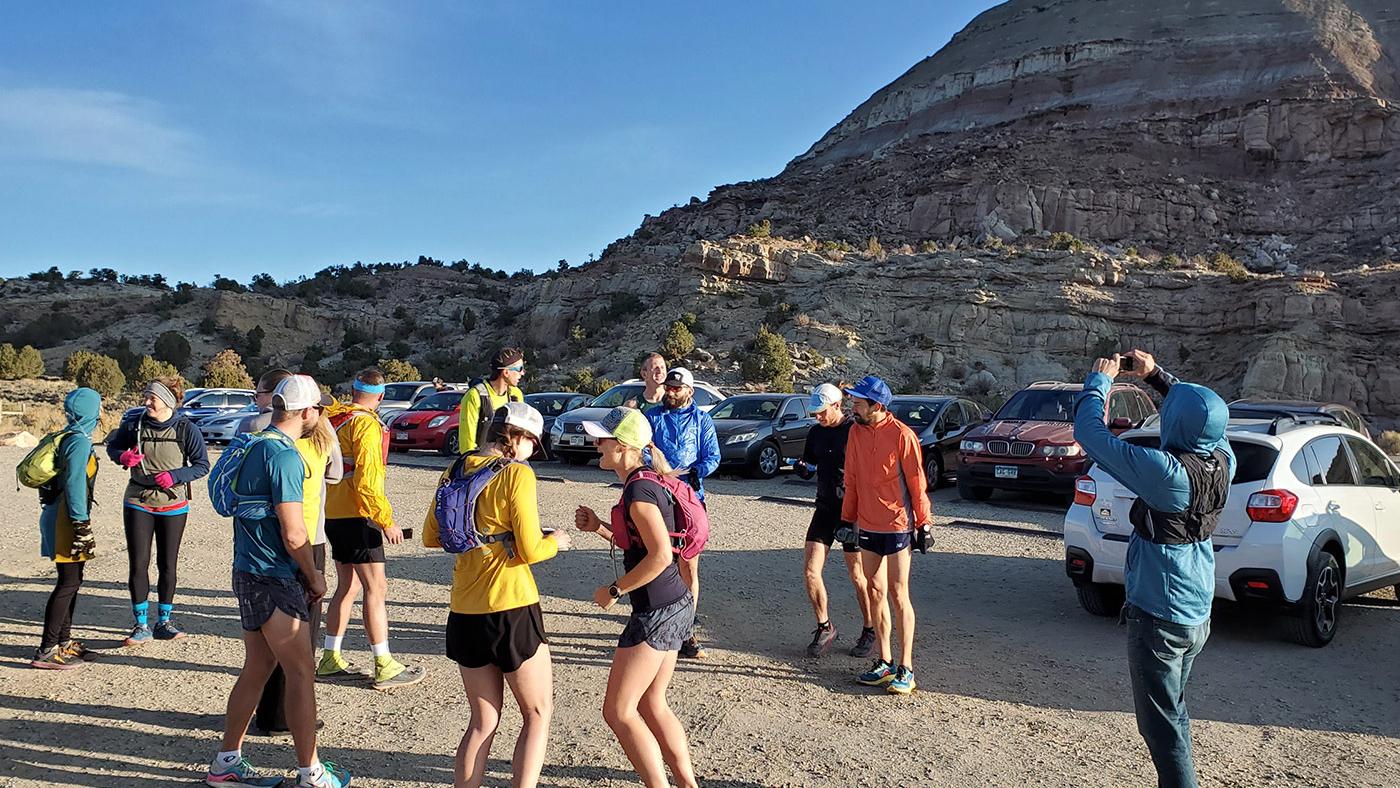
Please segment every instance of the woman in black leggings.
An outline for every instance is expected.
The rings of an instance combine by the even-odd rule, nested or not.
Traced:
[[[201,433],[188,419],[176,413],[183,392],[179,379],[163,378],[150,382],[144,392],[145,411],[124,421],[107,441],[107,452],[114,461],[130,470],[131,477],[125,493],[123,515],[129,562],[129,588],[135,625],[124,644],[134,645],[155,639],[172,640],[185,635],[171,620],[177,577],[178,555],[189,509],[190,483],[208,474],[209,462]],[[149,570],[154,542],[158,572],[158,619],[153,630],[148,623]]]

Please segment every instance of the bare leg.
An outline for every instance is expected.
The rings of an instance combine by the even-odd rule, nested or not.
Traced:
[[[245,648],[245,661],[227,702],[225,725],[221,748],[224,751],[240,750],[249,724],[261,696],[262,688],[278,662],[261,631],[249,632],[244,630],[242,634]]]
[[[891,633],[891,620],[887,600],[887,574],[885,557],[869,550],[861,550],[860,555],[863,573],[866,579],[868,607],[874,626],[877,638],[880,659],[888,662],[892,661]]]
[[[674,660],[674,653],[661,653],[642,643],[641,645],[616,649],[609,676],[603,710],[604,720],[614,732],[638,775],[648,788],[668,788],[664,759],[658,741],[639,713],[639,705],[642,697],[655,679],[668,655]]]
[[[470,708],[470,721],[456,751],[454,765],[454,788],[477,788],[482,785],[489,752],[498,727],[503,700],[504,688],[501,670],[489,664],[480,668],[461,668],[460,672]]]
[[[901,644],[900,664],[913,669],[912,655],[915,632],[916,616],[910,595],[909,578],[912,550],[905,549],[888,557],[888,566],[890,595],[897,618]]]
[[[343,637],[347,629],[355,597],[358,593],[360,585],[353,565],[335,562],[337,582],[335,592],[327,605],[325,627],[327,635],[334,637]]]
[[[696,788],[698,784],[694,776],[686,732],[683,726],[669,706],[666,695],[677,659],[677,652],[667,652],[656,677],[641,699],[639,711],[649,729],[658,741],[664,761],[670,768],[672,775],[679,788]]]
[[[804,562],[804,577],[806,591],[818,624],[829,621],[828,599],[822,576],[823,565],[827,559],[829,548],[822,543],[809,541],[805,543]]]
[[[314,667],[310,652],[310,627],[308,622],[300,620],[277,610],[261,629],[268,646],[281,666],[285,675],[285,712],[288,726],[292,734],[299,767],[309,767],[316,758],[316,701],[314,691]]]
[[[699,562],[701,556],[697,556],[691,559],[687,559],[676,556],[679,563],[679,571],[684,582],[689,589],[697,609],[700,595]]]
[[[533,656],[512,673],[505,674],[505,678],[515,698],[522,716],[522,729],[517,741],[512,761],[512,785],[518,788],[533,788],[537,785],[546,755],[553,707],[552,663],[548,646],[542,644]]]
[[[861,564],[860,551],[853,552],[843,552],[844,559],[850,580],[856,596],[862,617],[863,627],[868,628],[874,628],[873,618],[870,611],[866,579]]]
[[[355,575],[362,585],[364,593],[362,608],[365,629],[371,645],[387,642],[389,637],[386,605],[387,589],[387,579],[385,573],[385,565],[381,563],[354,564]]]

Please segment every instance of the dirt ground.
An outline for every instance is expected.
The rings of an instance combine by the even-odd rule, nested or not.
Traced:
[[[945,489],[934,497],[939,518],[1003,525],[1001,530],[962,524],[938,530],[937,552],[914,557],[919,692],[901,699],[853,683],[863,663],[844,655],[860,625],[840,558],[832,557],[825,572],[841,647],[819,661],[803,656],[813,623],[801,582],[800,557],[808,510],[780,499],[810,496],[811,486],[781,477],[767,482],[721,478],[712,484],[715,538],[702,563],[701,623],[710,643],[709,660],[680,665],[670,699],[688,730],[701,784],[723,786],[1139,786],[1153,784],[1150,762],[1136,732],[1123,657],[1124,633],[1114,622],[1083,614],[1063,573],[1056,512],[1033,501],[963,504]],[[177,618],[191,637],[127,650],[118,646],[129,619],[120,518],[120,474],[104,463],[95,520],[100,556],[90,565],[75,618],[75,635],[100,648],[98,663],[75,672],[45,672],[28,668],[54,571],[38,554],[37,496],[0,485],[10,536],[0,561],[0,786],[100,786],[124,788],[194,783],[217,744],[225,699],[241,660],[238,619],[229,588],[231,530],[201,499],[195,504],[182,555]],[[1274,620],[1222,608],[1190,686],[1197,760],[1205,785],[1393,786],[1400,721],[1400,606],[1387,591],[1345,606],[1341,635],[1330,648],[1315,650],[1289,644]],[[467,720],[455,666],[442,655],[441,632],[447,613],[450,558],[417,544],[390,553],[391,645],[400,658],[428,665],[425,683],[389,693],[342,685],[318,686],[322,755],[353,770],[355,786],[450,785],[452,752]],[[625,612],[600,612],[587,601],[594,587],[613,578],[609,556],[590,535],[580,535],[577,549],[536,568],[555,659],[556,711],[544,784],[566,786],[635,784],[635,777],[599,715],[607,667]],[[541,464],[540,503],[546,524],[569,525],[578,502],[603,510],[617,499],[610,473]],[[402,523],[420,529],[440,463],[426,457],[397,462],[389,473],[390,497]],[[505,785],[518,717],[509,703],[491,762],[489,783]],[[294,767],[290,740],[249,739],[244,752],[265,769]],[[366,662],[368,648],[356,617],[346,647]],[[13,467],[23,452],[0,448],[0,466]]]

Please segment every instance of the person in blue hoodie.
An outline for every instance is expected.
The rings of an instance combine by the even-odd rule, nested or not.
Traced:
[[[87,650],[81,643],[71,638],[71,627],[86,562],[93,557],[97,545],[90,526],[90,508],[97,467],[91,436],[98,424],[101,406],[100,394],[91,388],[77,388],[65,397],[64,406],[67,423],[58,447],[55,465],[59,474],[39,489],[42,510],[39,522],[42,555],[55,563],[58,579],[46,605],[40,645],[30,665],[45,669],[70,669],[84,666],[83,655]]]
[[[678,476],[694,487],[702,504],[705,499],[703,480],[719,467],[721,456],[715,425],[709,414],[694,403],[694,378],[690,371],[682,367],[670,369],[664,380],[662,406],[649,409],[644,414],[652,427],[654,444],[663,454],[673,470],[670,475]],[[699,591],[698,560],[698,556],[692,559],[680,558],[680,572],[698,608]],[[702,659],[705,655],[693,626],[680,650],[680,656],[690,659]]]
[[[1136,349],[1127,355],[1096,360],[1075,403],[1074,436],[1087,455],[1137,496],[1129,516],[1135,530],[1130,535],[1125,568],[1126,602],[1121,616],[1128,626],[1128,661],[1139,732],[1147,744],[1162,788],[1197,786],[1185,692],[1194,661],[1208,639],[1215,584],[1212,534],[1224,509],[1236,461],[1224,432],[1229,418],[1227,404],[1210,388],[1181,382],[1157,366],[1152,355]],[[1161,450],[1134,445],[1114,437],[1106,425],[1105,408],[1110,389],[1124,359],[1131,359],[1131,369],[1122,374],[1141,379],[1165,397],[1161,413]]]

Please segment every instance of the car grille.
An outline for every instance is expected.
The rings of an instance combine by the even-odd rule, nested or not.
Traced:
[[[987,450],[990,454],[1006,456],[1027,457],[1033,455],[1035,448],[1034,442],[1020,441],[993,440],[987,442]]]
[[[582,422],[576,422],[578,423],[569,424],[564,431],[582,435],[585,431],[584,426]]]

